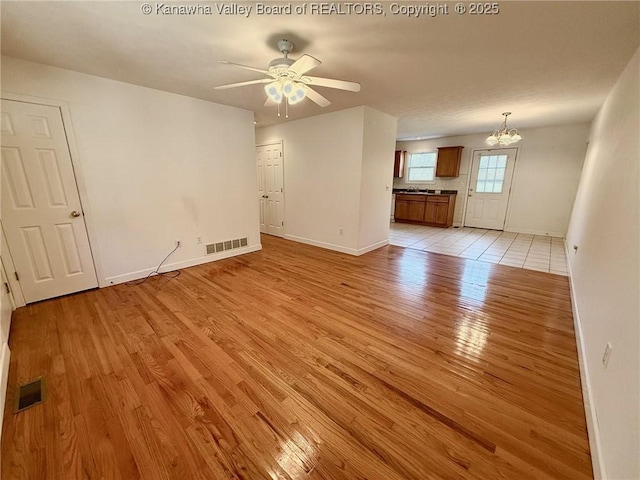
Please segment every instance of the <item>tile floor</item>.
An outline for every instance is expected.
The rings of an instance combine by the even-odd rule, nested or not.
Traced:
[[[466,258],[567,276],[567,268],[563,238],[464,227],[447,229],[392,222],[389,235],[390,244],[414,249]]]

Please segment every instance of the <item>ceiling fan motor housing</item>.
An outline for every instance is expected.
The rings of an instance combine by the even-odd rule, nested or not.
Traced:
[[[291,65],[295,62],[293,59],[285,58],[276,58],[270,62],[268,68],[269,72],[280,75],[285,72],[289,67]]]
[[[285,56],[285,57],[293,50],[294,46],[293,42],[290,41],[286,39],[283,39],[279,41],[277,45],[280,52],[282,52]]]

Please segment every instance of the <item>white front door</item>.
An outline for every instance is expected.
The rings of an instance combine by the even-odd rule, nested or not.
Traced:
[[[284,236],[284,178],[283,167],[282,146],[279,142],[278,144],[266,145],[256,147],[258,183],[258,192],[260,204],[260,232],[278,236]]]
[[[490,229],[503,230],[505,221],[516,155],[516,149],[499,149],[474,152],[472,164],[465,221],[465,226]]]
[[[2,100],[1,107],[2,160],[1,181],[1,216],[9,247],[26,303],[32,302],[97,287],[97,280],[65,132],[60,111],[55,107],[12,101]]]

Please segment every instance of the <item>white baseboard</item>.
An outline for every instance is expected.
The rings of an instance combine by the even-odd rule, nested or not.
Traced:
[[[527,234],[534,235],[544,236],[557,237],[564,238],[566,232],[548,232],[535,230],[525,229],[513,228],[505,225],[504,231],[507,232]]]
[[[583,399],[593,471],[595,480],[607,479],[603,460],[599,427],[593,397],[585,346],[584,343],[581,323],[577,303],[571,267],[571,263],[567,260],[568,276],[570,284],[570,293],[577,347]],[[565,254],[568,260],[570,255],[565,241]]]
[[[6,402],[8,379],[10,360],[10,355],[11,353],[7,342],[1,346],[2,350],[0,354],[0,437],[2,432],[3,419],[4,415],[4,409]]]
[[[287,234],[283,237],[289,240],[314,246],[344,253],[356,256],[359,255],[357,249],[346,247],[339,245],[314,240],[303,237],[294,236],[294,235]]]
[[[289,240],[314,246],[347,254],[355,256],[359,256],[389,244],[388,239],[369,245],[369,246],[358,249],[351,248],[329,243],[287,234],[283,237]]]
[[[389,244],[389,240],[387,239],[382,241],[369,245],[369,246],[358,249],[356,255],[362,255],[387,245]]]
[[[257,245],[249,246],[230,250],[218,253],[170,264],[166,264],[162,266],[162,271],[170,271],[199,265],[224,259],[261,250],[263,245],[259,244]],[[118,284],[140,279],[145,277],[155,270],[156,267],[105,278],[107,286]]]

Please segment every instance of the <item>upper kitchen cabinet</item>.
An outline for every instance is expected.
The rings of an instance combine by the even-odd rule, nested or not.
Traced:
[[[436,170],[436,177],[458,177],[460,168],[461,158],[463,146],[452,146],[448,147],[438,147],[438,154]]]
[[[394,172],[393,176],[399,178],[403,177],[404,167],[404,162],[407,152],[399,150],[395,151]]]

